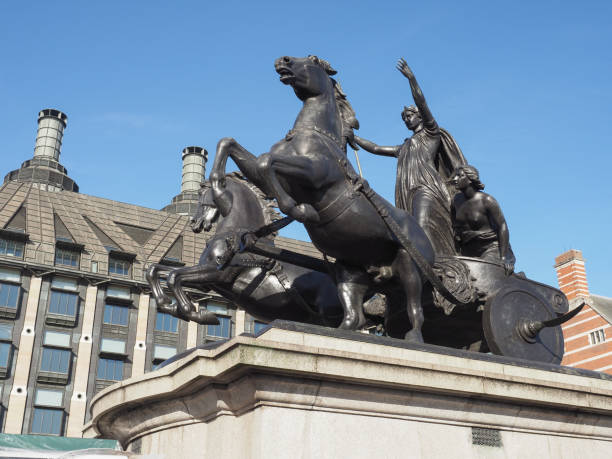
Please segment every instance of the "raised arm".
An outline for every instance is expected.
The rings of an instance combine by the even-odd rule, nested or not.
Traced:
[[[428,127],[433,127],[436,123],[434,118],[430,111],[420,87],[412,71],[403,58],[399,58],[397,65],[397,68],[409,81],[413,97],[415,104],[419,110],[420,115],[424,125]]]
[[[508,255],[509,253],[509,230],[505,218],[497,201],[491,196],[487,194],[485,201],[486,208],[491,222],[494,224],[498,235],[498,241],[499,245],[500,257],[505,267],[507,276],[513,272],[514,268],[513,260],[509,259]]]
[[[398,157],[401,145],[395,146],[381,146],[374,143],[368,140],[358,137],[356,134],[354,137],[355,143],[356,143],[365,150],[369,152],[377,155],[393,157]]]

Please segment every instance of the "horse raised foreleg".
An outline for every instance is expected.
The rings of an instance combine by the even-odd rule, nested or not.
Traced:
[[[295,200],[290,196],[280,183],[277,173],[279,172],[290,180],[295,180],[306,184],[311,187],[319,188],[321,185],[317,179],[320,175],[313,168],[313,161],[308,158],[302,158],[295,156],[285,157],[281,155],[276,155],[268,153],[260,156],[257,160],[257,167],[260,175],[266,182],[274,197],[276,197],[280,210],[284,213],[291,216],[301,222],[308,222],[315,223],[319,221],[319,216],[317,211],[309,204],[297,204]]]
[[[258,171],[256,163],[257,157],[252,154],[238,143],[235,139],[227,137],[222,139],[218,142],[215,158],[211,171],[210,178],[213,189],[223,188],[225,184],[226,167],[227,159],[230,158],[234,161],[242,173],[252,182],[266,193],[266,189]]]
[[[168,286],[177,300],[178,312],[182,317],[196,322],[202,324],[218,324],[219,322],[215,314],[204,308],[196,310],[196,306],[187,296],[182,287],[183,282],[206,284],[214,282],[214,278],[219,272],[215,266],[205,265],[198,265],[193,267],[181,268],[173,270],[169,275],[167,280]]]
[[[336,263],[336,273],[338,293],[340,301],[344,310],[344,315],[343,320],[339,328],[343,329],[356,330],[362,327],[366,321],[363,310],[363,301],[369,285],[369,280],[367,274],[361,269],[346,266],[342,264]]]

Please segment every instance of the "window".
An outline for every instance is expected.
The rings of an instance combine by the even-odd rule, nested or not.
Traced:
[[[257,334],[258,333],[264,329],[268,324],[261,322],[255,320],[254,322],[253,329],[253,333]]]
[[[19,270],[13,269],[4,268],[0,268],[0,280],[9,282],[19,284],[21,280],[21,275]]]
[[[70,348],[71,340],[71,334],[52,330],[47,330],[44,335],[43,344],[43,348],[41,358],[40,371],[37,377],[38,382],[58,384],[67,384],[69,379],[70,367],[72,359],[72,352]]]
[[[8,369],[9,364],[11,355],[11,342],[0,342],[0,375],[5,376]]]
[[[72,291],[78,291],[78,284],[76,279],[64,277],[55,276],[52,281],[51,287],[55,289],[65,290]]]
[[[8,318],[14,318],[16,317],[20,294],[20,289],[21,275],[19,270],[0,268],[0,309],[3,309],[2,316]]]
[[[110,380],[119,381],[123,379],[123,368],[124,362],[120,360],[104,358],[100,358],[99,360],[97,376],[98,379]]]
[[[129,288],[125,287],[114,286],[110,286],[107,288],[106,295],[107,297],[111,297],[131,301],[131,292]]]
[[[0,376],[3,377],[7,375],[10,362],[12,347],[11,343],[12,341],[12,337],[13,325],[10,323],[0,323]]]
[[[206,308],[210,311],[215,313],[220,323],[219,325],[207,325],[206,335],[210,337],[223,338],[229,338],[231,335],[231,318],[227,316],[228,312],[226,304],[211,302],[207,302]]]
[[[159,361],[163,361],[167,359],[176,355],[177,351],[176,347],[161,345],[156,344],[154,348],[154,361],[158,362]]]
[[[129,308],[125,306],[114,305],[110,304],[105,305],[103,322],[106,324],[125,326],[129,325],[128,324],[129,316]]]
[[[45,408],[35,407],[34,410],[31,433],[38,434],[61,435],[63,424],[63,410],[61,409]]]
[[[229,338],[231,334],[231,318],[226,316],[217,316],[219,321],[219,325],[207,325],[207,336],[213,337],[224,338]]]
[[[23,258],[24,246],[24,241],[19,241],[11,240],[3,238],[0,238],[0,255],[11,256],[19,258]]]
[[[65,347],[68,348],[70,347],[70,343],[71,335],[67,333],[49,330],[45,332],[43,344],[47,346]]]
[[[125,355],[125,349],[126,345],[125,341],[121,340],[106,338],[102,338],[101,342],[101,346],[100,348],[101,352],[113,354]]]
[[[20,289],[19,285],[8,284],[4,282],[0,282],[0,307],[11,308],[16,309],[18,304],[19,295]]]
[[[50,313],[74,317],[76,314],[78,299],[78,294],[74,293],[52,290],[50,299],[49,308]]]
[[[126,260],[109,257],[109,266],[108,270],[109,274],[117,274],[127,276],[130,274],[130,265],[131,265],[130,261]]]
[[[178,329],[178,318],[166,313],[157,312],[156,319],[155,330],[160,331],[166,332],[177,333]]]
[[[39,406],[56,407],[62,407],[64,403],[62,403],[64,391],[59,390],[43,389],[38,389],[36,392],[35,405]]]
[[[53,278],[51,285],[51,291],[49,300],[48,313],[45,320],[49,325],[71,326],[75,326],[79,300],[78,289],[78,283],[76,279],[61,277],[57,276]]]
[[[98,271],[98,262],[96,261],[92,261],[91,264],[91,272],[93,273],[97,273]]]
[[[56,247],[55,258],[55,265],[63,265],[75,267],[79,267],[79,261],[80,253],[76,251],[64,248]]]
[[[41,371],[64,374],[68,374],[70,365],[71,355],[71,351],[66,349],[61,349],[44,347],[43,350],[41,362]]]
[[[605,341],[606,339],[604,329],[600,329],[589,333],[589,341],[591,345],[594,345],[599,344]]]
[[[0,340],[3,341],[5,340],[11,342],[12,340],[12,336],[13,324],[4,322],[0,323]]]

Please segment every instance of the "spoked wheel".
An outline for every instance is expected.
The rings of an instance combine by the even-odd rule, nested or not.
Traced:
[[[486,340],[491,351],[496,354],[505,356],[546,363],[560,364],[564,353],[564,344],[561,325],[551,325],[557,317],[550,305],[537,294],[516,288],[516,285],[509,285],[499,290],[497,294],[486,302],[483,314],[483,327]],[[547,321],[552,323],[543,327],[536,326]]]

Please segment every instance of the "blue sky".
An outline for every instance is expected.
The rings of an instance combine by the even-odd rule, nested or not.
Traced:
[[[277,56],[317,54],[331,62],[362,126],[358,134],[381,144],[400,144],[409,134],[400,118],[401,107],[412,103],[408,83],[395,68],[396,59],[403,55],[411,66],[439,123],[455,136],[470,163],[478,167],[488,192],[497,198],[506,216],[519,270],[536,280],[555,285],[554,257],[571,248],[583,250],[591,292],[612,297],[610,232],[612,191],[610,183],[612,131],[611,27],[612,3],[603,1],[568,2],[413,1],[341,2],[137,2],[3,2],[0,8],[0,149],[4,175],[32,156],[38,110],[57,107],[69,116],[61,160],[84,193],[159,209],[180,191],[181,169],[180,153],[186,145],[207,147],[210,166],[218,139],[230,135],[255,154],[263,153],[289,130],[301,106],[290,89],[279,82],[272,65]],[[364,174],[377,191],[392,201],[395,176],[395,160],[360,153]],[[308,235],[295,223],[284,235],[305,239]]]

